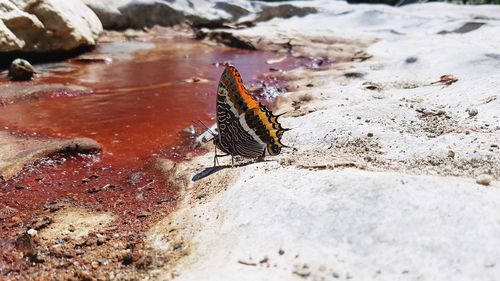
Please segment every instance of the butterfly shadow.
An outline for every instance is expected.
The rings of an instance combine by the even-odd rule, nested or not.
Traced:
[[[234,168],[247,166],[253,164],[264,162],[271,162],[276,160],[263,160],[261,161],[250,161],[242,163],[236,164],[233,166],[229,165],[225,165],[212,167],[208,167],[194,175],[192,179],[193,182],[195,182],[211,175],[224,169],[229,168]]]

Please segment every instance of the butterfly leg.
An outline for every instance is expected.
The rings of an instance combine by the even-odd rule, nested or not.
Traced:
[[[260,162],[264,161],[266,151],[264,148],[262,155],[257,158],[256,158],[255,162]]]
[[[215,147],[214,152],[214,169],[218,164],[219,166],[218,158],[220,157],[224,157],[229,155],[230,154],[225,154],[217,155],[217,147]]]
[[[234,167],[234,157],[235,156],[231,155],[231,165],[233,169]]]
[[[214,168],[218,165],[217,152],[217,147],[218,146],[214,145]]]

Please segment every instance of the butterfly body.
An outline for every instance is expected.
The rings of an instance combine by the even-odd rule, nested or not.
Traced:
[[[226,66],[226,67],[220,79],[217,92],[216,108],[218,135],[214,139],[215,146],[225,153],[235,157],[237,155],[249,158],[260,158],[266,155],[278,155],[284,146],[281,142],[281,138],[285,130],[277,120],[278,116],[272,114],[272,112],[252,97],[245,88],[240,75],[234,66]]]

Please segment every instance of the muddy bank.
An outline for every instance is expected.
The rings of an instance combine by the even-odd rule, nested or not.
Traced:
[[[19,172],[27,165],[32,164],[42,158],[51,156],[59,153],[62,154],[91,153],[100,151],[101,147],[98,143],[91,139],[83,138],[77,138],[68,140],[60,139],[40,139],[28,138],[20,136],[16,136],[4,131],[0,131],[0,180],[5,181],[9,180]]]
[[[37,73],[34,80],[26,82],[11,82],[5,77],[0,78],[0,87],[4,88],[0,118],[1,127],[5,129],[5,150],[16,155],[5,154],[6,176],[0,190],[1,250],[0,271],[4,277],[26,279],[31,275],[41,279],[68,278],[94,278],[111,279],[144,278],[155,275],[154,270],[175,264],[175,261],[189,252],[188,243],[181,239],[172,245],[167,252],[154,250],[147,242],[146,231],[170,213],[176,204],[178,186],[157,170],[156,159],[160,157],[179,162],[206,152],[202,149],[193,149],[191,140],[196,129],[192,128],[193,120],[202,120],[210,125],[213,119],[213,86],[218,78],[220,65],[229,62],[239,65],[254,93],[269,102],[283,90],[280,81],[262,74],[270,70],[266,61],[279,60],[272,65],[274,73],[304,65],[308,66],[311,61],[278,55],[271,52],[255,52],[233,49],[196,41],[182,28],[169,30],[157,28],[145,32],[130,30],[122,33],[108,32],[94,51],[62,62],[34,65]],[[64,147],[69,144],[59,139],[89,137],[102,150],[98,153],[84,154],[84,149],[71,154],[59,154],[52,143]]]
[[[202,30],[205,42],[242,42],[255,49],[273,50],[280,53],[256,58],[251,51],[235,50],[211,56],[184,42],[170,45],[190,55],[171,67],[182,75],[171,81],[161,80],[169,59],[148,69],[159,55],[172,56],[175,52],[165,46],[159,48],[146,44],[134,50],[136,64],[130,68],[144,71],[139,85],[131,85],[134,75],[115,86],[121,63],[93,65],[80,82],[93,89],[93,94],[65,101],[76,106],[85,99],[116,93],[114,98],[125,99],[139,92],[162,96],[176,91],[161,91],[169,85],[196,85],[198,105],[193,104],[192,91],[187,99],[179,98],[175,104],[189,105],[202,121],[213,121],[213,110],[203,111],[214,99],[202,91],[211,91],[220,74],[216,68],[228,58],[241,70],[245,83],[251,86],[253,77],[272,68],[272,77],[289,80],[286,91],[275,104],[275,112],[288,112],[283,118],[284,127],[295,128],[284,135],[283,142],[296,148],[260,163],[238,158],[234,169],[229,168],[230,158],[221,159],[222,167],[213,170],[212,145],[207,144],[194,155],[177,143],[182,136],[155,134],[170,118],[155,107],[162,99],[156,99],[149,109],[157,122],[136,132],[126,129],[117,135],[107,134],[108,123],[83,130],[104,145],[102,159],[73,159],[67,165],[35,170],[34,176],[47,175],[40,185],[10,185],[1,191],[3,204],[12,198],[25,204],[1,206],[2,230],[8,238],[2,242],[1,274],[27,279],[32,274],[47,279],[61,276],[72,278],[183,280],[233,280],[235,275],[244,280],[276,280],[398,279],[449,280],[492,279],[500,274],[497,266],[500,228],[496,222],[500,200],[498,181],[500,172],[497,80],[498,20],[495,16],[495,7],[466,7],[435,3],[396,8],[315,1],[306,3],[320,12],[312,15],[272,20],[240,29]],[[80,116],[70,115],[90,123],[111,118],[105,114],[110,107],[105,98]],[[284,54],[319,57],[292,71],[278,71]],[[48,191],[52,197],[37,202],[43,207],[21,217],[20,211],[30,208],[31,202],[21,200]],[[45,130],[44,123],[35,123],[47,134],[73,135],[75,127],[62,122],[58,131]],[[20,101],[4,107],[13,119],[4,119],[19,125],[13,110],[27,105]],[[478,18],[485,24],[466,32],[441,32],[457,30]],[[176,121],[170,131],[189,127],[194,116]],[[131,56],[129,46],[111,45],[120,50],[119,58]],[[137,31],[129,31],[114,35],[121,38],[140,38]],[[120,125],[141,119],[113,118]],[[59,182],[64,171],[71,182]],[[117,159],[134,166],[117,166]],[[94,89],[92,84],[102,82],[104,88]],[[50,116],[61,108],[45,111]],[[142,104],[130,99],[128,105]],[[197,72],[206,66],[207,72]]]

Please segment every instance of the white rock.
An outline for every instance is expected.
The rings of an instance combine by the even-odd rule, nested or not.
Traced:
[[[82,0],[89,8],[93,10],[98,17],[102,24],[105,29],[114,29],[119,30],[128,28],[130,25],[128,20],[124,14],[118,8],[126,4],[130,0]]]
[[[195,252],[185,261],[179,280],[232,280],[231,276],[240,276],[239,280],[302,280],[293,271],[307,263],[309,271],[300,271],[315,280],[331,280],[334,273],[343,276],[351,275],[357,280],[371,280],[374,275],[381,271],[380,280],[412,280],[424,276],[423,280],[484,280],[500,274],[499,267],[486,268],[500,259],[500,225],[496,222],[500,209],[500,189],[478,189],[470,182],[457,177],[414,176],[390,172],[370,172],[354,169],[327,171],[314,171],[275,167],[266,173],[258,167],[247,167],[235,184],[206,203],[188,207],[186,218],[194,218],[193,225],[202,224],[201,231],[194,237]],[[242,264],[237,261],[252,255],[257,260],[267,256],[270,264],[276,264],[277,268],[267,268]],[[286,252],[280,256],[280,249]]]
[[[35,16],[24,11],[8,0],[0,0],[0,51],[5,52],[16,51],[30,48],[31,40],[40,36],[44,31],[44,26],[40,20]]]
[[[500,190],[496,188],[477,188],[473,175],[490,173],[496,178],[500,173],[498,152],[485,144],[500,143],[500,134],[493,127],[498,124],[499,50],[500,6],[468,6],[439,3],[418,4],[395,8],[379,5],[348,5],[343,1],[319,1],[298,2],[318,8],[319,13],[300,18],[276,19],[260,23],[253,28],[230,31],[234,35],[254,36],[262,39],[275,38],[285,43],[308,35],[332,40],[322,48],[336,49],[344,38],[362,39],[373,38],[379,39],[364,51],[374,56],[362,63],[337,62],[332,70],[312,72],[293,71],[304,86],[313,78],[315,87],[289,94],[291,98],[306,92],[315,98],[306,105],[315,112],[281,119],[286,128],[299,128],[285,133],[282,142],[299,149],[298,153],[282,155],[298,163],[285,167],[274,162],[254,164],[234,169],[241,176],[233,184],[199,204],[186,206],[183,218],[194,230],[182,230],[183,238],[194,232],[192,253],[178,264],[179,280],[233,280],[236,275],[241,280],[305,280],[292,272],[306,263],[311,272],[307,280],[345,280],[351,277],[355,280],[496,280],[500,274],[500,223]],[[375,166],[375,172],[339,167],[328,171],[329,158],[342,161],[368,161],[365,152],[358,149],[363,144],[387,165]],[[462,34],[437,34],[443,30],[453,30],[479,18],[486,24],[476,30]],[[210,184],[231,178],[221,170],[193,187],[209,193]],[[427,121],[416,110],[420,106],[442,110],[451,118],[430,116]],[[239,260],[250,256],[257,260],[267,256],[272,267],[240,265]],[[429,85],[447,73],[460,79],[450,86]],[[377,97],[362,87],[364,81],[382,85]],[[367,74],[357,79],[339,79],[345,69]],[[435,118],[445,130],[429,137]],[[467,107],[475,107],[481,112],[474,119],[464,114]],[[325,169],[318,171],[300,168],[300,162],[308,165]],[[210,167],[212,159],[208,154],[203,167]],[[419,57],[412,63],[405,62],[409,56]],[[449,150],[455,151],[455,158],[448,157]],[[491,128],[478,129],[489,123]],[[366,138],[368,131],[375,137]]]
[[[222,1],[211,0],[203,1],[176,0],[168,1],[146,0],[83,0],[87,6],[91,8],[97,15],[106,29],[118,29],[150,27],[154,25],[167,26],[171,26],[180,23],[181,21],[188,20],[194,24],[203,23],[214,20],[236,20],[253,13],[259,10],[260,4],[257,4],[242,0]]]
[[[476,179],[476,183],[487,186],[492,182],[492,178],[491,176],[486,174],[481,174],[483,175],[479,175]]]
[[[37,235],[38,233],[38,231],[32,228],[28,230],[27,233],[31,236],[33,237]]]
[[[0,52],[20,51],[27,52],[67,51],[86,45],[95,45],[97,39],[102,31],[102,26],[98,18],[85,4],[79,0],[42,0],[18,1],[18,6],[7,0],[0,0]]]

